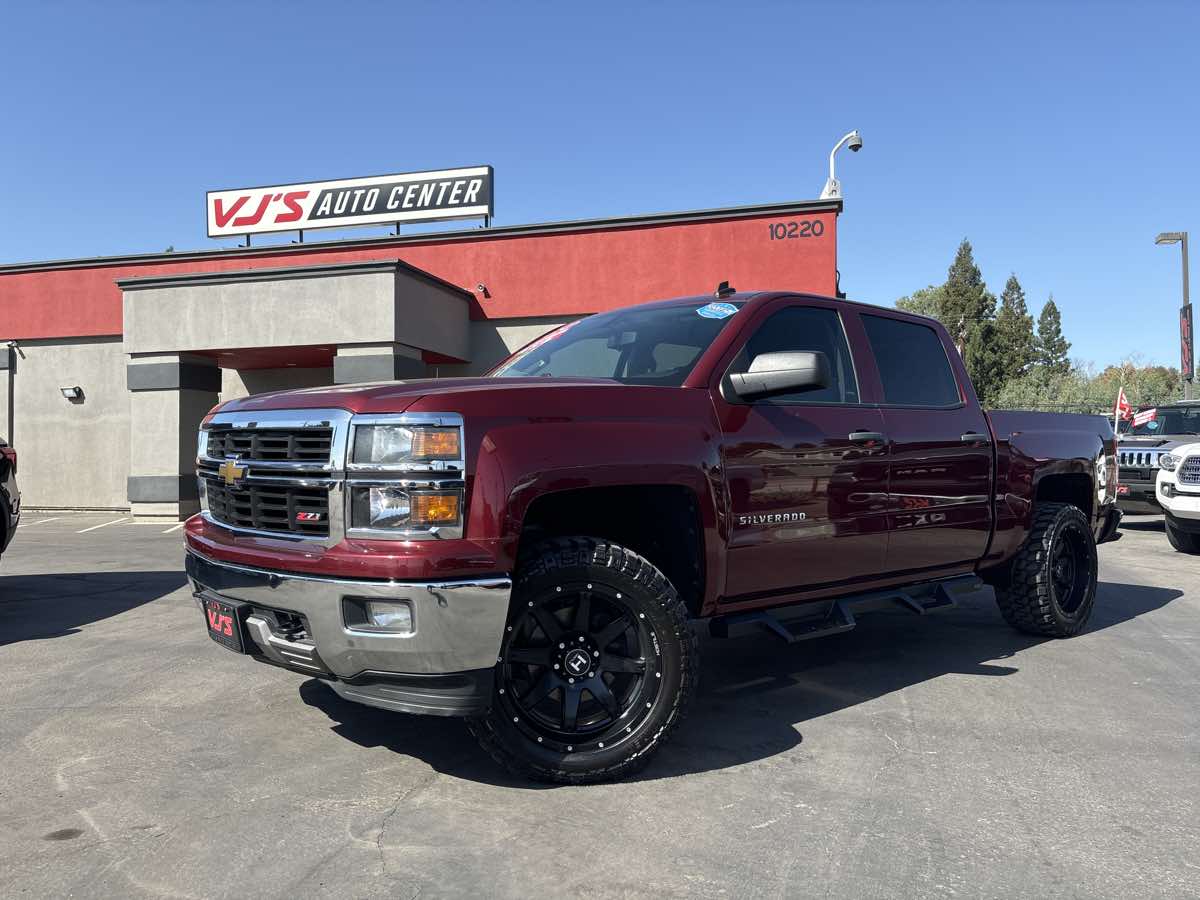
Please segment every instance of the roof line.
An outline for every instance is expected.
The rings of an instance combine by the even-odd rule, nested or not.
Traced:
[[[824,211],[840,213],[843,207],[842,200],[799,200],[787,202],[602,218],[558,221],[554,222],[398,235],[247,247],[227,247],[187,251],[61,259],[0,264],[0,274],[172,261],[284,255],[319,250],[494,239],[518,236],[660,225],[696,221],[742,218],[758,215]]]
[[[205,272],[172,273],[120,278],[115,283],[124,291],[187,285],[193,286],[219,283],[276,280],[305,277],[324,277],[351,274],[365,274],[375,272],[404,272],[412,277],[447,289],[466,300],[473,300],[474,296],[470,291],[399,259],[394,258],[362,261],[304,265],[287,267],[254,268]]]

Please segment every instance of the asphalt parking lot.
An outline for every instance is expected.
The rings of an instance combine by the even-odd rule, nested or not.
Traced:
[[[924,620],[897,612],[863,617],[854,632],[787,648],[767,637],[704,643],[704,686],[683,729],[636,781],[577,789],[516,782],[495,767],[456,721],[402,716],[346,704],[319,682],[233,655],[209,641],[184,581],[180,532],[108,517],[27,516],[0,569],[0,896],[341,897],[489,896],[1200,897],[1200,560],[1173,552],[1154,518],[1133,518],[1119,542],[1102,546],[1099,602],[1089,632],[1071,641],[1038,641],[1008,630],[991,604],[976,604]]]

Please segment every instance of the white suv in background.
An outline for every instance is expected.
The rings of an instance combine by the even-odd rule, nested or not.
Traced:
[[[1174,448],[1168,453],[1161,454],[1159,458],[1159,471],[1157,475],[1157,496],[1165,512],[1167,536],[1172,546],[1182,552],[1200,554],[1200,443],[1189,443]]]

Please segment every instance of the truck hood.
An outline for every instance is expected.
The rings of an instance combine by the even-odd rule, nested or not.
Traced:
[[[456,395],[470,394],[476,397],[483,394],[505,395],[587,388],[606,387],[622,391],[626,387],[610,379],[528,377],[524,378],[460,377],[405,381],[397,381],[290,390],[265,393],[223,403],[218,408],[221,412],[296,409],[339,408],[355,413],[402,413],[423,398],[436,399],[443,396],[447,401],[446,412],[456,411],[450,403]]]

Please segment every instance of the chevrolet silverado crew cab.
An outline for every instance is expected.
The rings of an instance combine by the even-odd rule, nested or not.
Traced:
[[[1160,501],[1165,514],[1165,527],[1168,539],[1172,547],[1181,552],[1192,554],[1200,554],[1200,443],[1188,443],[1161,454],[1159,458],[1159,470],[1157,474],[1157,489]]]
[[[1117,528],[1115,438],[1105,417],[983,411],[948,333],[933,319],[841,300],[776,292],[738,293],[725,288],[712,297],[669,300],[587,317],[531,343],[483,377],[331,387],[260,395],[219,405],[203,420],[197,457],[203,511],[186,522],[187,568],[211,638],[229,649],[320,679],[348,700],[408,713],[463,716],[485,749],[515,772],[538,779],[579,783],[618,777],[640,768],[677,726],[697,682],[700,664],[694,620],[706,620],[717,638],[766,631],[786,642],[849,630],[856,614],[886,604],[923,614],[975,595],[993,596],[1008,623],[1031,634],[1066,638],[1085,626],[1095,598],[1098,544]]]

